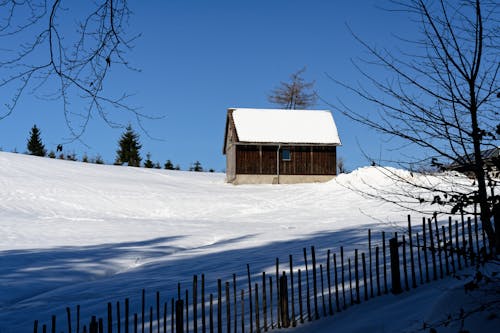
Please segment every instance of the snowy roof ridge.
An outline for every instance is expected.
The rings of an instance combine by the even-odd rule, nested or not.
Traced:
[[[236,108],[229,108],[232,115],[238,138],[240,142],[281,143],[324,144],[337,145],[341,145],[341,143],[333,116],[329,110],[304,110],[270,109]]]

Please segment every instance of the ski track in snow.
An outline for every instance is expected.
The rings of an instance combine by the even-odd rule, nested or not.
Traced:
[[[362,178],[385,184],[376,168],[366,168],[323,184],[273,185],[247,185],[235,186],[224,183],[224,174],[216,174],[132,168],[64,161],[0,152],[0,268],[0,333],[30,331],[35,318],[47,323],[53,313],[65,319],[65,307],[81,304],[82,318],[105,311],[106,303],[131,298],[131,312],[137,311],[141,289],[146,287],[149,303],[157,289],[167,299],[176,295],[177,281],[188,287],[194,274],[206,274],[208,291],[215,288],[217,278],[229,279],[234,272],[241,278],[245,276],[247,262],[256,276],[263,271],[273,272],[275,257],[286,263],[290,254],[294,254],[297,269],[302,266],[302,248],[315,245],[319,261],[324,259],[328,248],[336,251],[340,245],[345,245],[347,255],[360,245],[365,246],[368,228],[372,228],[375,242],[381,229],[390,232],[393,227],[406,224],[406,214],[401,208],[372,199],[367,199],[339,184],[360,183]]]

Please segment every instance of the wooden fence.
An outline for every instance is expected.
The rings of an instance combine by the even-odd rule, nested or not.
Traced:
[[[72,315],[70,307],[66,308],[65,324],[56,327],[56,316],[51,317],[50,332],[84,333],[123,332],[175,333],[194,332],[258,333],[279,328],[294,327],[299,324],[333,315],[357,304],[388,293],[399,294],[453,274],[466,267],[479,264],[487,254],[486,238],[483,230],[479,229],[477,218],[466,218],[462,215],[459,221],[448,220],[439,222],[435,216],[429,219],[423,218],[421,225],[413,225],[409,215],[407,228],[401,236],[396,232],[389,235],[382,231],[376,238],[369,229],[364,253],[357,248],[349,255],[342,245],[335,251],[328,249],[322,257],[325,263],[317,262],[315,247],[303,248],[303,261],[297,270],[294,266],[294,259],[291,254],[285,266],[277,257],[273,274],[265,273],[253,274],[247,263],[247,277],[237,278],[235,273],[229,281],[217,280],[217,290],[210,293],[205,289],[205,275],[194,275],[189,289],[183,289],[180,282],[177,286],[177,297],[169,300],[161,299],[159,291],[155,293],[156,303],[146,306],[146,291],[142,289],[141,313],[131,313],[129,298],[115,304],[109,303],[102,309],[105,315],[80,318],[80,305]],[[49,327],[34,320],[34,333],[46,333]]]

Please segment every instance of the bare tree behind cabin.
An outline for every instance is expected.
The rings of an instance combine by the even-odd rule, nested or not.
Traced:
[[[290,82],[281,82],[279,86],[272,91],[268,97],[268,101],[285,109],[306,109],[316,105],[317,96],[313,89],[315,81],[307,82],[302,76],[306,69],[305,67],[290,75]]]
[[[111,112],[116,109],[130,113],[139,123],[143,119],[152,117],[142,113],[127,103],[128,94],[124,93],[113,97],[105,93],[105,86],[110,84],[110,68],[123,68],[135,70],[128,62],[127,57],[138,35],[129,36],[127,30],[131,12],[126,0],[110,0],[78,2],[68,2],[61,0],[5,0],[0,2],[0,43],[2,47],[0,59],[0,95],[3,103],[0,112],[0,120],[13,113],[24,95],[32,93],[41,98],[61,100],[66,123],[74,140],[82,136],[92,116],[97,115],[112,127],[123,127],[114,121]],[[84,100],[84,108],[72,108],[72,102],[76,99]],[[48,93],[41,88],[51,89]]]
[[[412,186],[419,190],[407,192],[398,199],[402,205],[423,202],[431,202],[437,206],[446,207],[453,212],[462,211],[473,213],[473,206],[478,203],[483,228],[488,235],[489,243],[500,251],[500,220],[494,229],[491,220],[493,208],[499,205],[500,197],[491,190],[498,181],[490,177],[481,152],[499,146],[500,140],[499,93],[498,75],[500,70],[499,2],[474,0],[460,2],[441,0],[435,1],[414,0],[410,1],[392,1],[394,12],[408,14],[419,27],[420,37],[412,40],[402,37],[396,40],[400,52],[374,46],[353,33],[353,36],[368,50],[369,59],[355,61],[355,65],[364,79],[360,84],[354,85],[332,77],[335,82],[358,98],[367,102],[374,107],[369,113],[351,108],[341,101],[329,105],[351,119],[401,141],[402,159],[394,162],[411,170],[425,169],[431,166],[441,169],[453,164],[469,168],[474,178],[468,186],[455,186],[456,179],[451,176],[449,189],[436,189],[432,183],[417,182],[411,177],[403,177],[389,168],[381,169],[396,182]],[[414,148],[424,154],[405,153]],[[426,198],[418,193],[434,193]],[[384,69],[380,77],[375,70]],[[389,197],[382,193],[380,197]]]

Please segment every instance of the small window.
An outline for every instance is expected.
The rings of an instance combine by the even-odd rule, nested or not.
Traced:
[[[291,153],[289,149],[283,149],[282,152],[282,160],[285,161],[290,161],[291,159]]]

